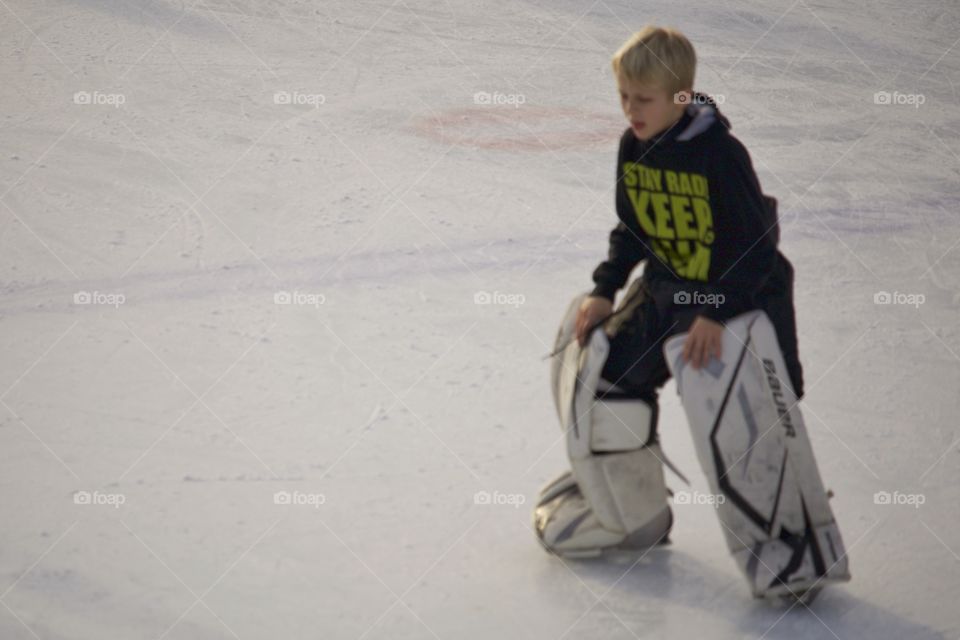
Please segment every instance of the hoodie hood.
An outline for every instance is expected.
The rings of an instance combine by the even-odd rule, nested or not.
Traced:
[[[721,126],[727,130],[731,128],[730,122],[720,111],[714,99],[708,95],[700,92],[694,92],[692,102],[686,108],[680,120],[673,126],[645,142],[637,140],[643,147],[654,146],[662,146],[666,143],[674,142],[687,142],[708,131],[715,126]]]
[[[700,92],[694,92],[694,99],[691,104],[687,106],[682,119],[689,119],[687,124],[676,137],[676,141],[685,142],[706,131],[716,123],[722,124],[728,131],[731,127],[729,120],[721,113],[713,98]]]

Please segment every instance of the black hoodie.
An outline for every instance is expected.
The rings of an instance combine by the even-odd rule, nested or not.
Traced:
[[[719,323],[758,306],[756,296],[769,277],[778,258],[777,244],[779,239],[775,199],[763,194],[746,148],[729,131],[730,125],[711,99],[699,92],[676,124],[647,141],[638,140],[629,127],[621,137],[617,163],[616,210],[620,222],[610,235],[609,258],[598,266],[592,275],[596,286],[591,294],[613,300],[617,290],[623,287],[635,265],[646,258],[644,276],[647,281],[673,282],[687,297],[674,300],[699,306],[698,313]]]

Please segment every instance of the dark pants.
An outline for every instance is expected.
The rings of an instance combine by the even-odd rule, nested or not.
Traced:
[[[671,376],[662,351],[664,341],[674,335],[688,331],[696,315],[696,307],[674,304],[674,293],[682,286],[689,289],[689,284],[662,281],[648,281],[642,277],[631,288],[610,325],[615,332],[611,339],[610,352],[601,375],[607,381],[616,385],[629,395],[644,399],[656,409],[659,390]],[[798,398],[803,396],[802,368],[799,361],[793,298],[793,267],[780,252],[773,273],[757,297],[757,306],[766,312],[774,326],[792,385]],[[708,291],[707,286],[697,288]]]

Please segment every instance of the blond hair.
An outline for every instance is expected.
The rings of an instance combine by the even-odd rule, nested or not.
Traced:
[[[647,25],[628,39],[613,56],[611,62],[615,77],[623,76],[629,80],[662,87],[672,94],[682,90],[689,90],[693,87],[696,65],[696,54],[690,41],[678,30],[651,25]]]

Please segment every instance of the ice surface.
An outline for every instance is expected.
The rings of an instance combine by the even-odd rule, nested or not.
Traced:
[[[952,2],[771,2],[396,2],[6,0],[0,8],[2,131],[0,135],[0,457],[0,637],[6,640],[280,638],[956,638],[960,633],[960,495],[957,415],[960,408],[960,142],[958,9]],[[530,530],[529,511],[538,487],[565,467],[543,360],[568,300],[588,287],[614,221],[612,186],[616,142],[623,127],[607,59],[629,34],[649,20],[682,28],[699,49],[698,89],[724,97],[723,109],[751,154],[765,191],[780,199],[783,250],[795,264],[800,350],[808,386],[803,412],[851,555],[852,583],[825,591],[810,610],[777,608],[750,600],[708,504],[677,505],[673,545],[634,562],[563,562],[542,552]],[[662,392],[661,430],[667,454],[706,492],[672,382]],[[922,106],[875,104],[877,91],[923,95]],[[879,291],[925,296],[919,306],[873,304]],[[876,504],[884,492],[924,504]]]

